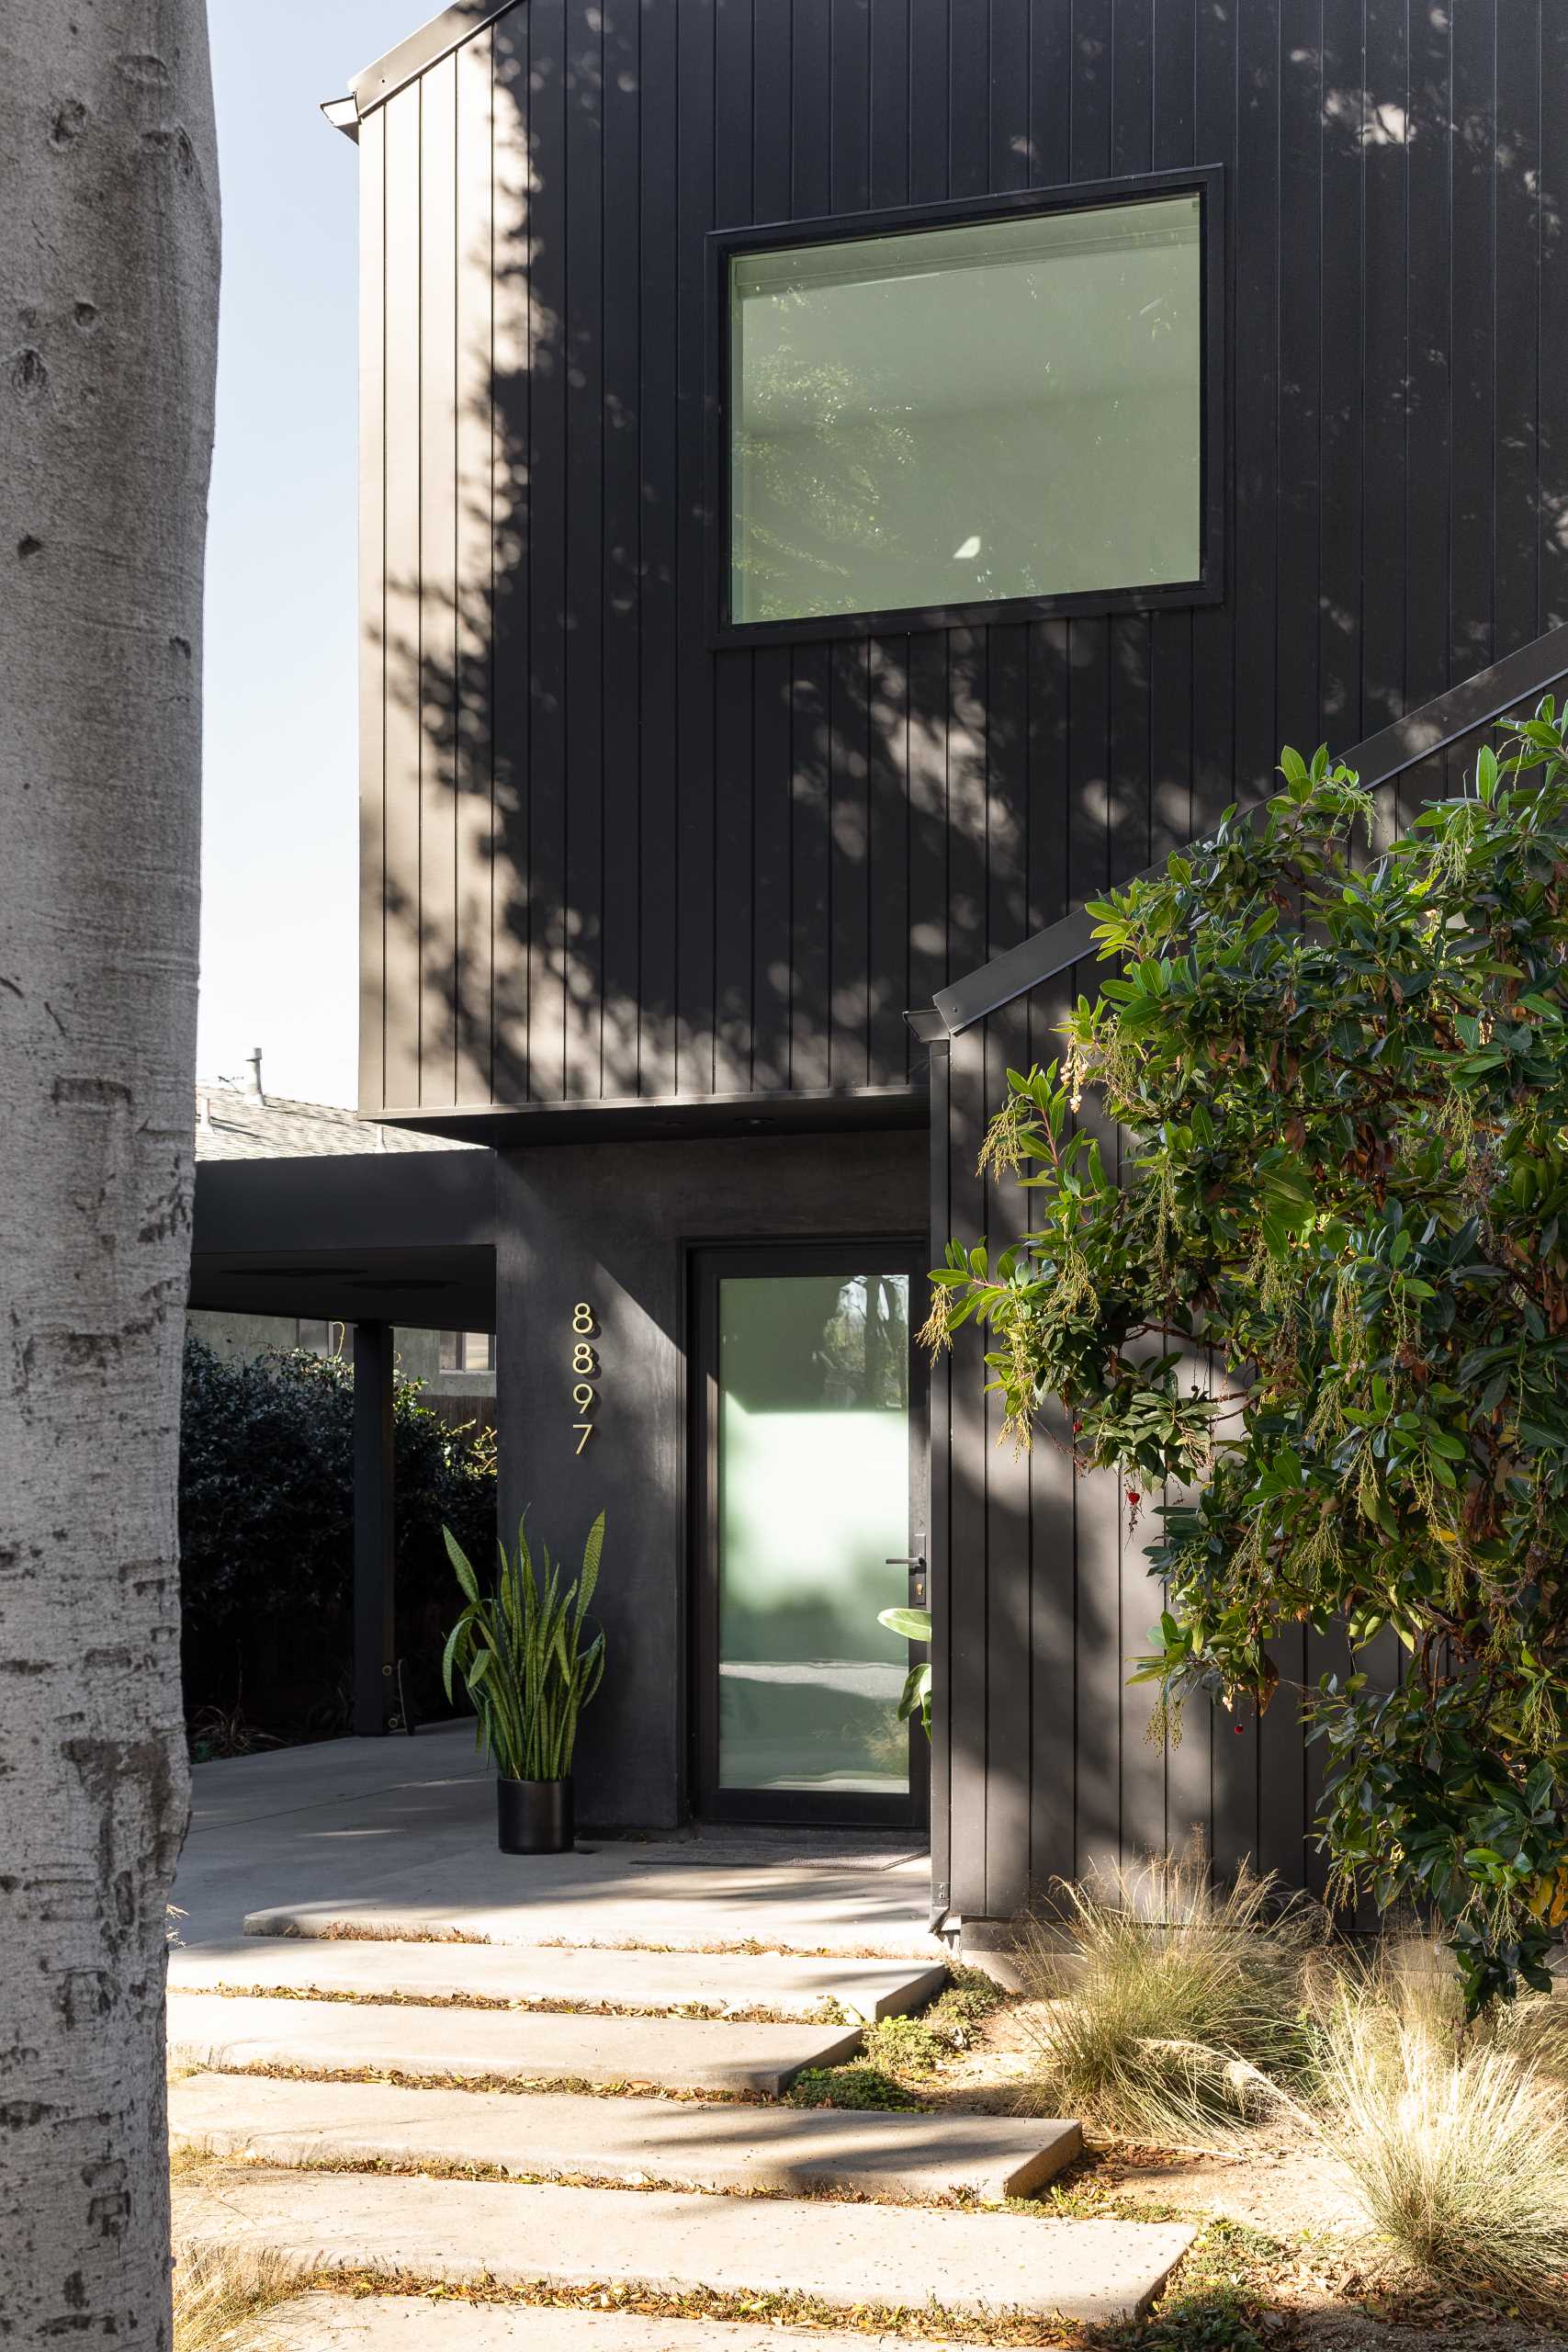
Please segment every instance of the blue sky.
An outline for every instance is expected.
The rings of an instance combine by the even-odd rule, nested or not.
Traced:
[[[432,14],[433,0],[209,0],[225,228],[216,439],[208,551],[200,1075],[240,1073],[246,1052],[260,1044],[268,1091],[344,1103],[355,1101],[356,1001],[355,452],[356,157],[353,146],[322,120],[319,101],[344,94],[349,79]]]

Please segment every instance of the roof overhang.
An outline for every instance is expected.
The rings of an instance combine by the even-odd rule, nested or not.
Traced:
[[[383,1320],[408,1328],[493,1329],[495,1316],[495,1161],[489,1152],[432,1151],[201,1163],[197,1170],[189,1303],[195,1308],[332,1320]]]
[[[515,5],[520,0],[457,0],[353,77],[349,86],[356,121]]]
[[[929,1098],[923,1088],[904,1086],[794,1091],[790,1093],[565,1101],[464,1108],[390,1110],[373,1115],[377,1124],[505,1148],[585,1142],[646,1142],[734,1138],[765,1134],[822,1135],[923,1128],[929,1125]]]
[[[1395,721],[1341,755],[1369,792],[1387,786],[1410,768],[1493,723],[1568,679],[1568,624],[1553,628]],[[904,1017],[919,1041],[937,1047],[1096,954],[1096,920],[1080,908],[937,992],[931,1006],[908,1011]],[[1240,814],[1257,824],[1266,819],[1268,804],[1256,786],[1236,796]],[[1168,870],[1164,860],[1121,883],[1120,888],[1157,877]]]

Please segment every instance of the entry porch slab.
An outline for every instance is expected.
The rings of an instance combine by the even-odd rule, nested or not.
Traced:
[[[346,1741],[197,1765],[193,1775],[194,1814],[174,1894],[182,1945],[192,1953],[238,1955],[249,1935],[461,1941],[525,1947],[654,1947],[675,1952],[729,1951],[919,1960],[932,1966],[947,1951],[930,1931],[930,1871],[919,1839],[727,1829],[722,1836],[609,1840],[561,1857],[511,1858],[497,1851],[491,1778],[474,1757],[472,1727],[461,1724],[378,1740]]]

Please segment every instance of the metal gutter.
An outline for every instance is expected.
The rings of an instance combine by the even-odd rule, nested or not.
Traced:
[[[512,7],[520,3],[516,0],[458,0],[354,76],[349,85],[359,119]]]

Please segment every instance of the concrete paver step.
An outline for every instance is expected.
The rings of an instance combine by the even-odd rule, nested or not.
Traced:
[[[516,2003],[567,2002],[576,2008],[760,2010],[785,2018],[814,2017],[827,2002],[866,2022],[912,2010],[940,1992],[947,1977],[941,1964],[748,1953],[701,1954],[616,1949],[251,1938],[226,1946],[170,1952],[168,1983],[172,1991],[336,1993],[436,2002],[465,1998]]]
[[[292,2166],[337,2163],[447,2168],[479,2163],[516,2175],[637,2181],[710,2190],[848,2188],[884,2199],[938,2197],[960,2191],[988,2200],[1032,2195],[1080,2153],[1082,2133],[1073,2121],[1024,2121],[982,2115],[806,2110],[616,2098],[404,2088],[389,2084],[315,2082],[208,2074],[175,2082],[170,2091],[170,2124],[175,2143],[218,2155]]]
[[[885,2352],[901,2339],[884,2335],[755,2327],[745,2323],[655,2318],[621,2311],[580,2311],[569,2307],[488,2305],[391,2294],[350,2298],[318,2290],[292,2298],[268,2312],[247,2338],[256,2352]]]
[[[942,1960],[947,1949],[930,1929],[930,1864],[923,1860],[864,1871],[759,1856],[724,1868],[708,1868],[678,1847],[637,1854],[617,1847],[558,1857],[520,1858],[499,1854],[487,1823],[487,1836],[447,1838],[431,1852],[425,1840],[371,1886],[340,1870],[336,1884],[302,1867],[298,1893],[244,1917],[248,1935],[381,1938],[412,1941],[456,1939],[536,1947],[553,1943],[703,1951],[735,1948]]]
[[[547,2083],[639,2084],[657,2088],[780,2095],[804,2068],[839,2064],[859,2049],[861,2029],[802,2024],[749,2024],[663,2018],[626,2018],[175,1993],[168,1997],[168,2052],[174,2065],[223,2071],[262,2068],[294,2069],[321,2074],[395,2073],[408,2076]]]
[[[659,2191],[565,2188],[369,2174],[234,2169],[181,2193],[177,2237],[200,2248],[226,2243],[320,2273],[373,2271],[392,2278],[513,2285],[635,2286],[663,2293],[797,2294],[843,2311],[867,2305],[918,2312],[934,2304],[956,2313],[1022,2312],[1101,2324],[1133,2316],[1145,2307],[1194,2236],[1188,2227],[813,2200],[727,2199]]]

